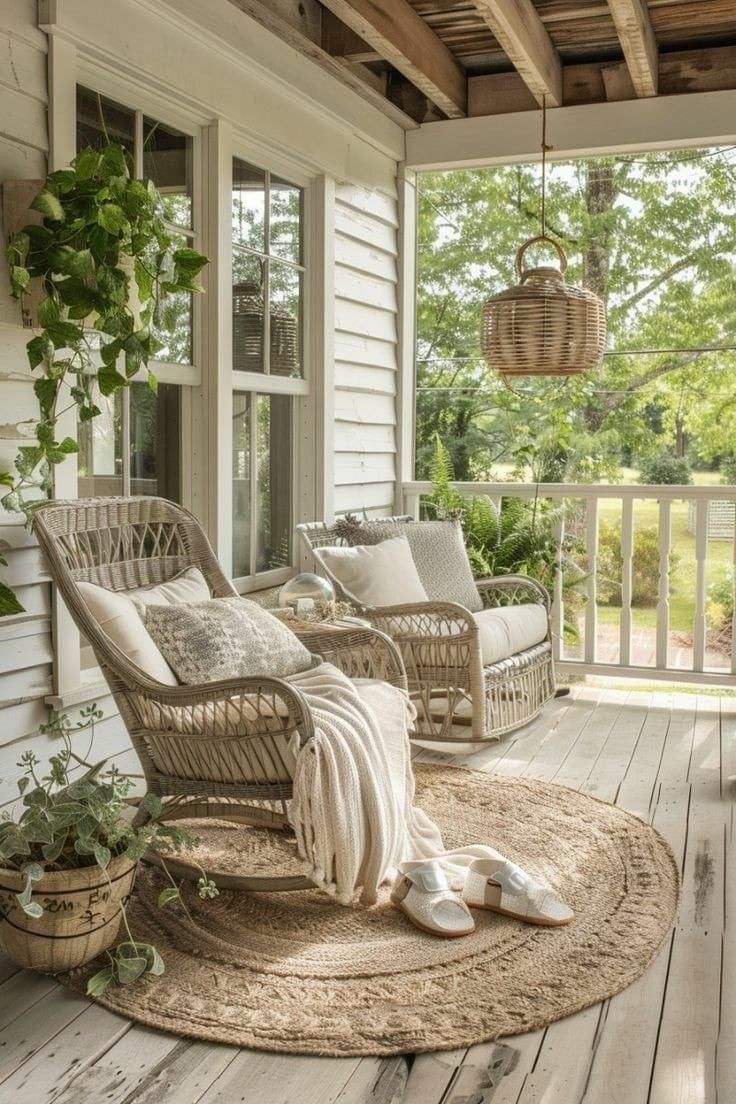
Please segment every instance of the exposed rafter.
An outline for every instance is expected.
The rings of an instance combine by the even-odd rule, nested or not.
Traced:
[[[324,5],[417,87],[450,118],[460,118],[466,114],[467,100],[467,82],[464,72],[450,51],[406,0],[321,0]]]
[[[636,94],[640,97],[648,97],[658,95],[658,49],[647,6],[645,0],[607,0]]]
[[[354,91],[405,129],[417,127],[415,121],[386,97],[368,72],[362,72],[359,66],[344,64],[342,59],[334,57],[320,46],[312,36],[316,33],[315,20],[307,21],[306,16],[314,11],[312,6],[293,5],[295,15],[289,19],[289,7],[281,0],[276,4],[271,0],[229,0],[233,5],[278,36],[290,46]],[[302,8],[305,14],[301,15]]]
[[[562,70],[560,58],[531,0],[474,0],[475,7],[482,16],[505,52],[538,102],[545,96],[549,106],[559,106],[563,103]]]

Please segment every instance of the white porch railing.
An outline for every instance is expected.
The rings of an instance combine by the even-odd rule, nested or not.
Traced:
[[[487,495],[497,506],[503,497],[538,498],[578,505],[576,533],[585,548],[586,576],[582,586],[588,596],[579,621],[582,643],[566,645],[563,636],[564,617],[562,579],[558,572],[553,597],[552,623],[555,658],[561,672],[607,675],[736,686],[736,615],[732,616],[731,637],[725,649],[709,647],[707,625],[709,549],[714,541],[710,504],[736,503],[736,486],[715,486],[572,484],[458,483],[454,485],[463,495]],[[637,503],[654,505],[659,547],[658,581],[655,626],[643,626],[641,614],[632,601]],[[606,517],[615,522],[618,517],[611,500],[620,501],[621,565],[621,599],[619,625],[601,624],[597,595],[601,503],[605,502]],[[687,545],[684,554],[695,558],[688,566],[694,582],[692,631],[673,637],[670,624],[672,528],[673,504],[684,503],[680,520],[692,543]],[[431,493],[431,483],[411,482],[403,485],[405,512],[419,518],[422,497]],[[726,568],[733,570],[736,563],[736,527],[732,520],[727,542]],[[566,520],[559,523],[557,537],[563,541]],[[724,557],[720,556],[720,572],[724,571]]]

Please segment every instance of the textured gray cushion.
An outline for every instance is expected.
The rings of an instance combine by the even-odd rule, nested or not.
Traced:
[[[460,522],[454,520],[409,522],[373,520],[352,525],[341,534],[352,546],[376,544],[398,536],[406,536],[421,581],[430,601],[457,603],[472,612],[481,611],[483,605],[474,582],[472,571],[464,544]]]
[[[240,677],[261,676],[284,677],[308,669],[312,664],[311,654],[288,627],[255,603],[238,597],[228,597],[179,606],[150,606],[145,609],[144,623],[151,637],[181,682],[189,685]]]

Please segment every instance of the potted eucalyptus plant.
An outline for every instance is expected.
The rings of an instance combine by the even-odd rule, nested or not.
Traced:
[[[161,347],[153,334],[161,305],[166,296],[203,291],[197,278],[208,259],[191,247],[180,247],[164,221],[162,199],[152,182],[131,178],[126,150],[112,142],[101,149],[84,148],[68,168],[52,172],[29,206],[40,220],[11,236],[7,249],[12,294],[21,300],[34,290],[40,300],[34,311],[36,331],[26,347],[40,413],[31,442],[19,448],[14,471],[0,471],[0,485],[6,489],[0,502],[7,511],[24,513],[29,523],[38,502],[52,495],[54,467],[79,448],[71,435],[58,439],[58,420],[62,411],[76,406],[81,423],[99,415],[98,394],[107,397],[129,384]],[[10,589],[0,584],[0,616],[21,611],[21,607]],[[149,385],[156,391],[156,378],[148,371]]]
[[[102,715],[95,704],[83,709],[76,727],[63,714],[41,730],[62,739],[63,748],[50,759],[47,774],[39,776],[39,760],[31,750],[24,752],[18,765],[24,770],[18,784],[23,808],[16,818],[7,813],[0,821],[0,945],[21,966],[53,974],[81,966],[105,952],[105,964],[88,982],[87,992],[96,997],[113,983],[128,984],[147,973],[156,976],[164,972],[164,962],[154,945],[134,939],[125,907],[132,891],[137,864],[148,848],[155,847],[171,852],[193,847],[197,842],[189,831],[164,823],[161,798],[147,793],[141,804],[148,817],[143,825],[133,826],[128,799],[132,779],[102,762],[90,765],[72,749],[72,732],[91,731]],[[170,882],[158,895],[161,908],[177,900],[186,910],[179,888],[167,872],[164,859],[162,866]],[[199,895],[205,898],[217,896],[216,885],[202,869],[198,885]],[[114,946],[122,926],[124,938]]]

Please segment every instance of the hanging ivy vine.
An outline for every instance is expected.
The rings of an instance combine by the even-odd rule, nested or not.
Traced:
[[[39,285],[44,293],[36,311],[38,329],[26,347],[40,412],[31,443],[20,447],[12,471],[0,471],[0,486],[7,488],[0,502],[8,512],[22,512],[30,525],[34,510],[53,494],[53,468],[79,449],[75,437],[57,438],[58,420],[65,411],[76,407],[79,422],[92,421],[100,412],[97,394],[108,397],[128,385],[162,347],[153,334],[163,298],[179,292],[202,292],[197,276],[209,260],[191,247],[178,247],[163,218],[161,197],[152,182],[131,178],[124,148],[112,142],[101,149],[83,149],[68,168],[51,173],[29,207],[43,216],[39,225],[28,225],[12,237],[7,248],[12,294],[19,299]],[[0,617],[23,610],[10,588],[0,583]],[[148,371],[149,386],[156,392],[156,378]]]

